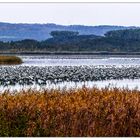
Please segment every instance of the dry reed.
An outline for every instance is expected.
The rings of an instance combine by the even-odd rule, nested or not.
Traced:
[[[21,64],[22,62],[21,58],[20,58],[16,56],[0,56],[0,65],[10,65],[17,64]]]
[[[92,88],[88,88],[84,87],[80,89],[62,90],[51,90],[37,91],[33,90],[23,91],[16,93],[11,94],[8,90],[0,94],[0,136],[28,136],[65,137],[81,137],[85,136],[92,137],[99,137],[114,136],[112,137],[121,136],[140,136],[140,91],[136,90],[121,89],[113,88],[112,89],[106,88],[102,89]]]

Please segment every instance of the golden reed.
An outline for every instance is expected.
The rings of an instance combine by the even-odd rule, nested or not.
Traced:
[[[96,88],[88,88],[84,87],[80,89],[76,89],[66,90],[67,89],[59,90],[49,90],[37,91],[32,89],[27,91],[24,90],[16,93],[11,93],[8,91],[4,91],[0,96],[0,136],[28,136],[65,137],[84,137],[82,136],[91,137],[95,137],[104,136],[102,137],[111,136],[140,136],[140,91],[134,90],[111,88],[98,89]]]
[[[22,58],[20,58],[16,56],[0,56],[0,65],[8,65],[19,64],[23,63],[21,59]]]

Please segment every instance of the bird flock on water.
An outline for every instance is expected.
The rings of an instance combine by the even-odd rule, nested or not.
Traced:
[[[119,67],[109,66],[111,67],[105,66],[101,67],[93,66],[46,66],[42,67],[34,66],[4,66],[0,67],[0,86],[5,86],[18,84],[21,85],[31,85],[36,84],[41,85],[45,85],[48,81],[52,83],[67,82],[79,82],[90,81],[105,80],[118,79],[116,80],[123,79],[139,79],[140,77],[140,66],[133,67],[133,66],[128,67],[122,66],[124,67]]]

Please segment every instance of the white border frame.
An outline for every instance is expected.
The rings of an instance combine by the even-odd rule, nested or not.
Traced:
[[[0,0],[0,3],[140,3],[140,0]],[[3,138],[5,137],[0,137],[0,140],[4,140],[3,139],[7,140],[14,139],[12,140],[18,139],[16,140],[24,139],[22,140],[27,139],[34,139],[32,140],[36,139],[39,140],[46,139],[51,140],[58,139],[62,140],[63,139],[83,139],[87,140],[92,139],[98,140],[96,139],[107,139],[109,138],[107,137],[92,137],[88,138],[90,137],[84,137],[86,138],[82,137],[77,138],[71,137],[72,138],[68,137],[62,137],[64,138],[54,137],[56,138],[51,137],[53,138],[49,137],[42,138],[36,137],[24,137],[26,138],[21,137],[17,138],[18,137],[11,137]],[[109,139],[114,139],[119,140],[120,138],[122,139],[131,140],[135,139],[132,137],[133,138],[127,137],[119,138],[117,137],[110,137]],[[139,139],[139,137],[135,138],[137,139]]]
[[[140,3],[140,0],[132,0],[134,1],[130,0],[0,0],[0,3]]]

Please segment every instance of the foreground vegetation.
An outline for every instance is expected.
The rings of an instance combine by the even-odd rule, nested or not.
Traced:
[[[0,66],[1,64],[4,65],[10,65],[17,64],[21,64],[22,62],[21,58],[20,58],[16,56],[0,56]]]
[[[96,88],[91,89],[84,87],[80,89],[64,90],[50,90],[38,91],[32,90],[24,91],[24,90],[18,93],[9,93],[9,91],[6,91],[0,95],[0,136],[63,136],[140,136],[140,91],[136,90],[120,89],[114,88],[110,89],[106,88],[100,90]]]

